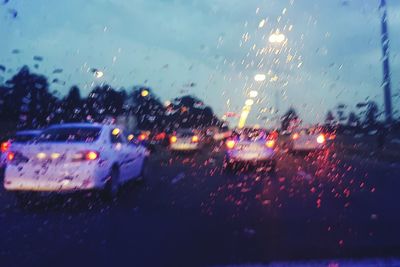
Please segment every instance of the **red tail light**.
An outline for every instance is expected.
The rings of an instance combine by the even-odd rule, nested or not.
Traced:
[[[15,153],[13,152],[9,152],[7,155],[7,160],[9,161],[13,161],[15,157]]]
[[[144,134],[140,134],[138,138],[139,141],[143,141],[146,140],[146,135]]]
[[[226,143],[226,147],[229,149],[233,149],[236,143],[234,140],[227,140]]]
[[[192,142],[195,143],[197,143],[199,140],[198,136],[196,135],[195,134],[192,138]]]
[[[73,161],[93,161],[99,159],[100,153],[96,151],[83,151],[76,153],[73,157]]]
[[[23,154],[19,152],[9,151],[7,154],[7,161],[11,164],[16,165],[20,163],[24,163],[28,162],[29,159],[23,155]]]
[[[8,142],[5,142],[1,143],[1,148],[0,148],[2,153],[3,153],[7,152],[10,146],[10,142],[6,141]]]

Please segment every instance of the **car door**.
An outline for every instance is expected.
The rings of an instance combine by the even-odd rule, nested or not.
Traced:
[[[127,142],[126,147],[127,159],[129,159],[130,165],[130,178],[136,177],[140,175],[143,162],[144,159],[146,155],[146,149],[142,142]]]
[[[129,179],[131,168],[128,156],[126,145],[126,139],[123,132],[120,128],[116,127],[115,127],[111,129],[110,134],[110,139],[112,146],[113,156],[119,164],[120,177],[119,178],[122,183],[128,179]]]

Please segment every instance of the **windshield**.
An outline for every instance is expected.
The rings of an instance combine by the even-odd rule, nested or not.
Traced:
[[[35,138],[40,134],[17,134],[12,138],[12,142],[15,143],[26,143],[33,140]]]
[[[0,0],[0,266],[94,266],[175,267],[356,266],[400,266],[400,0]],[[29,142],[30,136],[16,137],[14,146],[12,137],[19,133],[42,133]]]
[[[43,131],[40,135],[36,140],[36,142],[40,143],[44,142],[48,143],[49,142],[81,142],[90,143],[95,142],[98,138],[101,132],[101,128],[78,128],[74,127],[72,128],[53,128]]]

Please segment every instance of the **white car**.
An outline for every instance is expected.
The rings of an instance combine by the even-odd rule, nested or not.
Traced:
[[[276,139],[265,130],[248,128],[237,131],[234,131],[229,139],[225,142],[227,150],[226,149],[225,161],[224,165],[226,170],[235,170],[239,166],[246,166],[250,165],[268,167],[271,173],[275,172],[276,162],[276,155],[275,151],[276,143]]]
[[[170,147],[169,145],[170,150],[175,151],[195,151],[200,149],[201,148],[199,135],[193,130],[189,129],[184,129],[186,130],[180,130],[178,131],[170,137]]]
[[[17,196],[24,196],[28,193],[36,192],[43,196],[50,192],[61,193],[78,192],[92,190],[100,190],[105,199],[110,200],[115,196],[119,186],[131,179],[142,177],[147,159],[148,154],[146,149],[140,145],[128,144],[122,130],[114,125],[109,125],[83,123],[65,124],[52,126],[44,130],[34,142],[9,151],[7,155],[7,165],[4,180],[4,186],[7,191],[17,192]]]
[[[302,151],[312,151],[324,149],[326,145],[326,139],[324,134],[316,130],[303,129],[298,132],[293,133],[290,138],[292,138],[291,139],[289,143],[289,150],[293,152]]]

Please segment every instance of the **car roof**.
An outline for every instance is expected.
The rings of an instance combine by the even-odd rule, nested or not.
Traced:
[[[96,123],[64,123],[62,124],[57,124],[49,126],[48,129],[57,128],[79,128],[77,127],[89,128],[94,127],[92,128],[99,127],[103,127],[107,126],[107,125]]]
[[[25,130],[21,131],[17,131],[15,135],[17,136],[20,135],[38,135],[43,131],[39,130]]]

